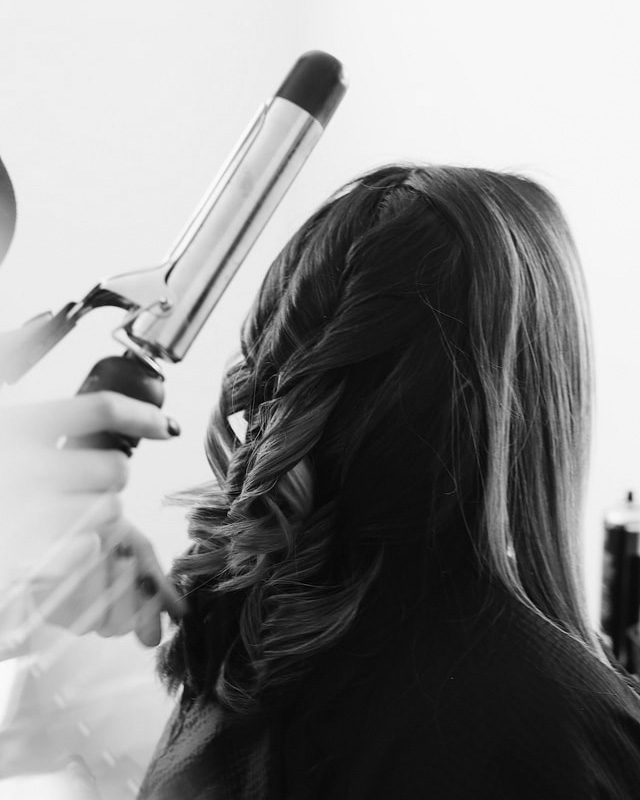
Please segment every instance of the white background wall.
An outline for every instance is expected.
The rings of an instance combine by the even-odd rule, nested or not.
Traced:
[[[426,2],[422,0],[326,0],[314,4],[293,0],[109,0],[0,0],[0,152],[13,178],[19,202],[19,222],[14,244],[0,271],[0,328],[11,328],[36,313],[78,298],[103,276],[160,263],[258,105],[273,92],[298,55],[309,49],[325,49],[344,60],[352,87],[318,148],[185,362],[168,370],[167,411],[176,416],[185,431],[179,441],[143,444],[136,455],[127,500],[132,518],[159,543],[165,563],[184,546],[182,512],[159,509],[163,493],[209,476],[200,443],[225,363],[235,350],[239,324],[271,258],[306,215],[336,186],[359,171],[398,158],[519,170],[545,183],[558,197],[569,218],[582,255],[591,295],[598,381],[597,431],[586,531],[587,578],[593,615],[597,614],[603,510],[631,488],[640,489],[640,371],[638,301],[640,290],[637,243],[640,173],[638,5],[624,0],[539,0],[535,3],[506,0]],[[3,401],[72,394],[99,355],[120,352],[108,336],[121,312],[102,311],[89,318]]]
[[[449,0],[445,3],[325,0],[314,6],[293,0],[247,0],[235,4],[197,0],[117,0],[105,3],[82,0],[0,0],[0,151],[12,175],[20,204],[16,239],[0,273],[0,318],[2,329],[17,325],[33,314],[77,298],[103,276],[160,263],[256,108],[275,88],[298,55],[308,49],[324,48],[344,60],[352,82],[348,95],[325,136],[187,360],[169,370],[167,407],[184,426],[181,441],[139,448],[130,492],[131,510],[144,528],[173,542],[182,534],[156,510],[160,494],[207,474],[200,441],[224,364],[234,350],[239,323],[270,259],[303,218],[338,184],[361,170],[396,158],[517,169],[543,181],[557,194],[571,222],[582,255],[591,292],[598,375],[597,435],[589,509],[587,553],[591,597],[596,604],[602,510],[640,482],[637,455],[640,444],[640,417],[638,413],[640,321],[636,312],[640,283],[636,242],[640,164],[638,8],[633,2],[565,0],[536,2]],[[73,392],[98,355],[119,352],[109,335],[121,312],[101,311],[90,318],[7,398],[55,396]]]

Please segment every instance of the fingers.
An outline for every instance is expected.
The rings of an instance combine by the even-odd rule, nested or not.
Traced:
[[[161,624],[162,600],[157,592],[150,596],[142,588],[136,559],[131,547],[120,545],[105,552],[99,537],[95,534],[77,537],[65,547],[29,585],[30,595],[41,617],[49,623],[66,629],[78,635],[94,632],[105,638],[124,635],[135,629],[144,645],[153,646],[160,642],[162,631]]]
[[[158,594],[143,602],[137,613],[134,629],[137,637],[142,644],[148,647],[155,647],[160,643],[162,636],[161,614],[162,608],[162,604]]]
[[[105,557],[105,570],[108,574],[108,588],[104,595],[105,616],[97,631],[102,637],[120,636],[130,632],[134,627],[141,600],[136,588],[137,568],[136,560],[133,554],[119,555],[112,552]]]
[[[149,540],[132,526],[128,524],[113,527],[105,532],[105,544],[109,549],[110,557],[115,563],[111,568],[112,587],[115,594],[110,601],[110,614],[98,631],[101,636],[120,635],[134,629],[142,644],[153,647],[160,643],[162,635],[161,614],[164,610],[175,620],[183,616],[187,609],[186,601],[180,597],[164,574]]]
[[[91,537],[97,528],[107,525],[112,525],[122,516],[122,499],[118,493],[95,493],[56,495],[43,493],[38,496],[18,495],[11,498],[0,498],[0,578],[0,585],[7,585],[15,581],[30,581],[34,575],[55,576],[59,578],[67,573],[57,566],[60,555],[78,538]]]
[[[30,549],[35,561],[39,555],[60,540],[65,540],[76,534],[113,524],[122,517],[123,503],[121,495],[116,492],[84,492],[61,494],[42,491],[37,496],[26,494],[17,494],[12,498],[0,497],[0,511],[5,518],[5,514],[12,514],[8,520],[10,524],[9,532],[4,534],[0,547],[0,553],[5,547],[14,547],[20,551],[25,548]]]
[[[180,432],[177,425],[154,406],[114,392],[104,391],[57,401],[0,409],[0,515],[3,530],[0,539],[0,580],[13,579],[31,571],[39,563],[41,555],[59,538],[65,541],[68,537],[113,523],[122,517],[122,506],[118,493],[124,489],[128,479],[129,464],[125,455],[117,450],[81,449],[61,449],[54,446],[63,436],[78,438],[106,430],[138,439],[144,437],[165,439]]]
[[[165,575],[150,541],[135,528],[130,527],[123,542],[131,545],[135,553],[138,566],[138,590],[149,599],[158,594],[163,609],[175,620],[180,619],[187,611],[187,603],[177,592],[175,588]]]
[[[108,615],[108,574],[104,566],[104,556],[101,550],[101,542],[97,534],[87,534],[73,539],[62,548],[58,548],[35,578],[28,583],[30,596],[40,616],[48,622],[80,635],[96,630],[102,625]]]
[[[36,499],[44,492],[66,492],[77,493],[118,492],[125,488],[129,474],[129,461],[125,454],[116,450],[58,450],[29,446],[16,449],[12,459],[3,458],[0,464],[0,491],[5,492],[9,487],[26,492]]]
[[[70,398],[23,406],[3,408],[0,420],[0,440],[25,439],[54,442],[62,436],[76,437],[104,431],[110,431],[138,438],[166,439],[180,431],[176,423],[151,404],[137,400],[116,392],[103,391],[80,395]]]
[[[71,538],[64,547],[54,549],[37,575],[29,581],[30,595],[40,616],[50,623],[64,628],[79,635],[93,631],[104,637],[119,636],[134,630],[143,645],[156,646],[162,638],[161,614],[166,611],[176,620],[186,612],[186,603],[177,593],[164,574],[149,541],[128,523],[121,521],[104,529],[102,535],[88,533]]]

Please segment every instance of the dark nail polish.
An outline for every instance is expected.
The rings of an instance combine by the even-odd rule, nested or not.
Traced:
[[[167,430],[171,436],[176,436],[180,435],[181,431],[180,427],[176,420],[170,417],[167,417]]]
[[[114,557],[123,558],[128,558],[134,556],[133,548],[129,545],[121,543],[117,543],[113,548],[112,552]]]
[[[136,588],[148,597],[154,597],[158,592],[158,588],[156,582],[152,576],[147,574],[143,575],[139,575],[136,579]]]

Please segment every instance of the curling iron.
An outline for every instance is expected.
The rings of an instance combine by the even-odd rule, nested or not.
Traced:
[[[327,53],[314,50],[300,57],[275,94],[260,110],[225,165],[166,261],[159,267],[122,274],[100,281],[80,302],[70,302],[55,315],[48,312],[33,319],[19,330],[5,334],[0,342],[0,383],[15,383],[63,338],[90,310],[111,305],[125,310],[124,318],[113,337],[127,348],[123,355],[106,358],[96,364],[80,388],[79,393],[109,389],[161,406],[164,399],[162,361],[181,362],[218,301],[323,132],[347,89],[342,63]],[[82,439],[82,446],[117,447],[130,455],[138,441],[126,437],[103,434]]]

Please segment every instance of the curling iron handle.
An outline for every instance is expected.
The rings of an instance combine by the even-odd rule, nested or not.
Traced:
[[[156,372],[130,351],[123,355],[107,357],[96,363],[76,394],[81,394],[106,390],[119,392],[132,398],[151,403],[160,409],[164,401],[164,380],[160,374]],[[74,438],[67,441],[66,446],[74,448],[119,449],[129,457],[139,441],[139,439],[121,434],[108,432],[101,432],[83,437]]]

